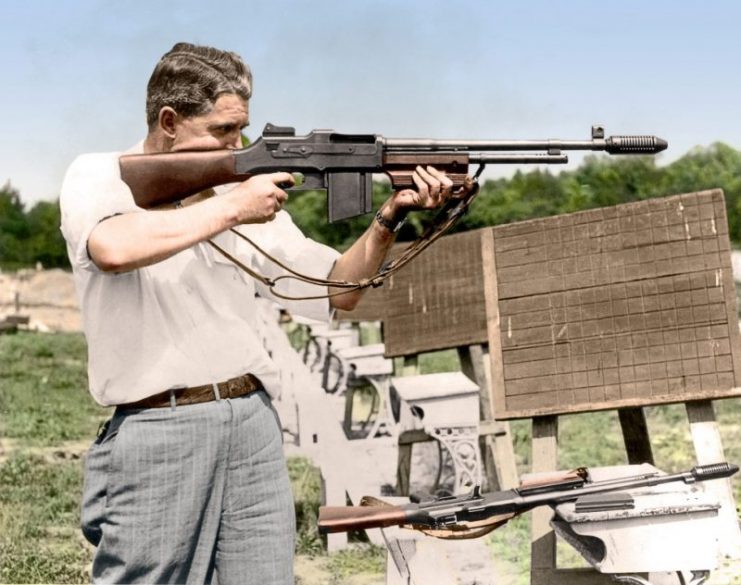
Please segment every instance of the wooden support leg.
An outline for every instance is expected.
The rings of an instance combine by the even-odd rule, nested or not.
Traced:
[[[355,389],[351,387],[346,389],[345,394],[345,406],[344,411],[343,426],[346,436],[350,439],[352,432],[352,418],[354,403],[354,399]]]
[[[413,444],[411,441],[407,442],[403,440],[403,433],[399,439],[398,449],[397,478],[396,494],[400,496],[408,496],[410,493],[410,479],[412,456],[412,450]]]
[[[538,507],[531,512],[531,585],[607,585],[614,582],[608,575],[602,574],[593,569],[557,569],[556,554],[556,535],[549,523],[553,513],[549,507]],[[532,473],[557,470],[557,444],[558,424],[556,416],[533,417],[532,430]]]
[[[403,361],[402,371],[401,375],[405,376],[410,375],[416,375],[420,373],[419,368],[419,362],[418,355],[414,354],[415,355],[404,356]]]
[[[698,464],[711,464],[725,461],[725,456],[712,402],[708,400],[685,403]],[[741,535],[734,497],[730,479],[721,479],[703,483],[705,488],[715,494],[722,506],[719,515],[722,533],[719,540],[721,553],[735,559],[741,559]]]
[[[497,421],[491,389],[491,377],[488,372],[489,358],[487,346],[477,344],[458,348],[458,353],[461,365],[461,371],[478,385],[480,389],[479,399],[480,415],[480,421],[495,421],[496,427],[494,434],[482,436],[480,442],[484,472],[487,482],[487,489],[492,491],[517,487],[519,480],[509,422],[503,421]]]
[[[556,536],[549,524],[553,512],[547,507],[540,507],[532,511],[531,516],[531,584],[535,585],[539,583],[551,583],[551,573],[556,569]],[[533,417],[532,424],[532,473],[557,470],[557,445],[558,423],[556,416]]]
[[[346,501],[346,495],[342,480],[325,467],[322,470],[321,482],[322,494],[322,500],[324,504],[337,505],[344,505]],[[347,548],[348,540],[347,533],[335,533],[327,535],[327,548],[328,552],[335,552]]]
[[[626,449],[629,464],[640,464],[645,463],[654,464],[654,460],[644,410],[638,406],[634,408],[624,408],[618,409],[618,413]]]

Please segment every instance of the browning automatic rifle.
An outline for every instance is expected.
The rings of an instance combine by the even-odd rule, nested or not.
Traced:
[[[477,486],[470,495],[458,497],[446,497],[400,506],[393,506],[374,498],[364,498],[360,506],[320,507],[318,526],[321,534],[395,526],[416,529],[439,538],[471,538],[481,536],[502,525],[515,516],[543,505],[555,506],[565,502],[576,501],[577,509],[589,510],[608,509],[629,509],[633,507],[631,494],[623,494],[619,497],[596,497],[602,494],[612,493],[680,481],[690,484],[695,482],[729,477],[738,471],[738,467],[728,463],[696,466],[692,470],[668,475],[659,472],[598,482],[590,482],[587,470],[582,468],[542,482],[510,490],[482,494]]]
[[[267,124],[261,137],[247,148],[235,150],[192,151],[143,155],[125,155],[120,158],[121,177],[132,191],[136,205],[146,209],[174,202],[214,186],[245,180],[256,174],[281,171],[303,174],[302,190],[327,189],[329,221],[336,221],[371,212],[372,173],[386,173],[394,189],[415,188],[411,175],[418,165],[431,165],[447,173],[456,187],[462,186],[467,175],[469,164],[479,164],[478,175],[487,164],[566,163],[569,159],[561,151],[576,150],[602,151],[612,154],[655,154],[667,148],[667,142],[654,136],[606,136],[602,127],[592,126],[592,140],[575,141],[553,140],[455,140],[395,139],[374,135],[353,135],[337,133],[331,130],[315,130],[304,136],[296,136],[295,129]]]

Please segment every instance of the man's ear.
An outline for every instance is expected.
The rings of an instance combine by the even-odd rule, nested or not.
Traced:
[[[173,139],[175,138],[177,122],[179,117],[177,113],[174,109],[168,106],[165,106],[160,109],[158,120],[159,126],[161,130],[168,138]]]

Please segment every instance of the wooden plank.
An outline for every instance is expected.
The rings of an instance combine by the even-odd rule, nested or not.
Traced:
[[[383,285],[376,288],[370,288],[366,290],[356,308],[352,311],[336,310],[336,319],[343,322],[383,322],[385,315],[387,286]]]
[[[534,509],[531,513],[531,560],[530,581],[531,585],[605,585],[615,582],[607,575],[603,575],[592,569],[558,569],[556,557],[556,535],[549,523],[553,513],[550,508],[544,506]],[[532,473],[552,471],[557,469],[558,425],[558,420],[556,416],[533,417],[532,426]]]
[[[509,423],[502,421],[496,421],[496,413],[491,390],[491,378],[489,371],[490,360],[487,346],[477,344],[457,349],[461,365],[461,371],[478,384],[480,389],[480,420],[479,427],[481,451],[483,455],[484,469],[486,476],[489,490],[508,489],[516,487],[519,482],[519,477]]]
[[[493,259],[489,261],[486,238],[482,242],[492,368],[501,368],[501,378],[493,384],[498,418],[507,419],[741,396],[741,338],[737,327],[735,286],[732,278],[727,223],[722,190],[713,190],[627,204],[492,228]]]
[[[488,420],[491,410],[491,394],[484,366],[484,351],[481,345],[458,347],[458,354],[462,372],[479,386],[479,421]],[[494,454],[495,446],[493,437],[480,432],[479,443],[479,448],[482,455],[483,473],[486,483],[484,487],[486,491],[494,491],[502,489],[499,477],[498,462]],[[501,430],[506,433],[506,429]]]
[[[485,298],[489,354],[489,376],[492,399],[490,403],[492,410],[491,415],[492,419],[496,419],[497,415],[506,411],[504,380],[501,339],[500,332],[500,305],[496,272],[496,258],[494,250],[494,244],[493,229],[488,229],[481,236],[482,256],[482,265],[484,276]]]
[[[642,408],[626,408],[618,410],[619,419],[626,449],[629,464],[636,464],[647,463],[654,464],[654,460],[650,440],[645,414]]]
[[[410,495],[410,481],[412,458],[413,441],[400,442],[403,432],[399,439],[399,443],[397,459],[397,477],[396,494],[402,496],[406,496]]]
[[[420,372],[418,354],[412,355],[407,355],[403,357],[402,364],[402,370],[401,375],[404,376],[418,375]]]
[[[555,569],[556,565],[556,536],[549,523],[553,513],[548,507],[538,507],[531,512],[531,578],[540,571]],[[558,421],[556,416],[533,417],[532,424],[532,472],[536,473],[557,470],[557,460]]]
[[[474,230],[442,237],[385,283],[384,341],[388,358],[433,351],[478,343],[485,343],[487,339],[486,321],[480,239],[483,230]]]
[[[698,464],[711,464],[726,461],[719,430],[716,420],[712,402],[708,401],[688,402],[686,408],[693,442]],[[719,538],[719,546],[722,553],[733,559],[741,559],[741,536],[732,486],[730,478],[704,482],[703,487],[716,495],[721,503],[722,507],[719,513],[722,534]]]

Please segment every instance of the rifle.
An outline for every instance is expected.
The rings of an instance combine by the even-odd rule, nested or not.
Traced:
[[[590,511],[609,509],[629,509],[633,507],[633,501],[629,494],[595,500],[595,495],[626,490],[681,481],[686,484],[729,477],[738,471],[738,466],[726,462],[695,467],[689,471],[672,474],[658,472],[597,482],[590,481],[588,472],[584,467],[546,481],[508,490],[482,494],[477,486],[470,495],[442,497],[423,502],[394,506],[374,498],[364,497],[360,506],[321,507],[317,524],[321,534],[395,526],[415,529],[440,538],[472,538],[481,536],[506,523],[509,519],[543,505],[555,506],[565,502],[576,501],[577,510]]]
[[[374,135],[339,134],[331,130],[315,130],[304,136],[296,136],[295,129],[267,124],[260,138],[246,148],[233,150],[189,151],[143,155],[125,155],[120,158],[121,177],[130,188],[138,207],[149,208],[174,202],[217,185],[243,181],[256,174],[283,171],[303,174],[303,183],[294,189],[306,190],[319,189],[328,191],[328,220],[332,222],[371,212],[372,173],[386,173],[394,189],[413,188],[412,174],[418,165],[431,165],[447,173],[456,188],[462,186],[468,174],[469,164],[478,164],[477,178],[487,164],[564,164],[569,158],[561,151],[574,150],[602,151],[612,154],[655,154],[667,148],[667,142],[654,136],[606,136],[602,127],[592,126],[592,140],[578,141],[550,140],[455,140],[395,139]]]

